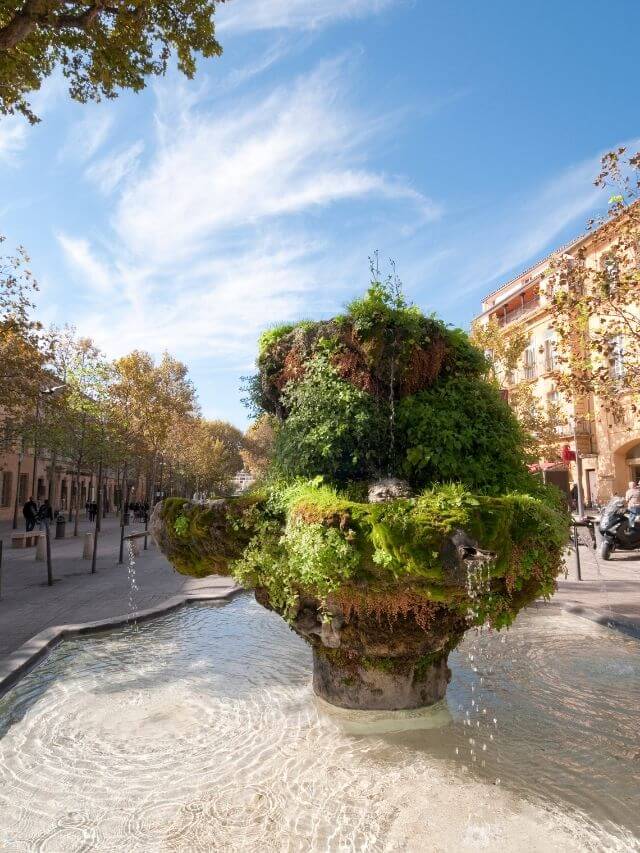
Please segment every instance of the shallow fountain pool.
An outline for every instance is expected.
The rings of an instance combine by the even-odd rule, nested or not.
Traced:
[[[637,715],[640,696],[640,642],[546,607],[524,612],[506,638],[488,633],[471,634],[450,660],[453,676],[445,707],[396,715],[333,711],[315,701],[310,687],[311,657],[308,647],[279,619],[245,595],[223,606],[192,606],[138,627],[63,643],[0,702],[0,849],[56,851],[307,851],[612,850],[640,850],[640,740]]]

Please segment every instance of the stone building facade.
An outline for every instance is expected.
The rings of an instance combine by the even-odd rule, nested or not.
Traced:
[[[0,445],[0,521],[12,521],[17,499],[19,527],[23,525],[22,506],[31,495],[39,504],[48,496],[51,473],[51,460],[46,453],[40,454],[34,467],[34,454],[30,451],[22,453],[8,441]],[[75,483],[75,469],[72,463],[61,459],[56,463],[52,489],[52,508],[67,513],[76,506]],[[83,514],[86,501],[97,501],[98,474],[97,465],[95,469],[82,468],[80,476],[77,504]],[[120,504],[122,484],[117,472],[105,469],[103,473],[103,505],[113,510]],[[138,486],[129,483],[130,501],[136,497]]]
[[[563,461],[567,448],[580,454],[582,465],[582,486],[586,505],[604,503],[614,494],[624,494],[628,481],[640,479],[640,417],[633,411],[631,395],[621,395],[623,417],[615,422],[595,394],[569,401],[560,396],[555,388],[553,374],[556,369],[555,337],[543,281],[551,256],[549,255],[485,297],[482,303],[482,312],[473,322],[483,324],[494,318],[507,336],[525,331],[528,341],[517,370],[500,378],[506,394],[521,383],[528,383],[537,398],[545,404],[555,402],[560,406],[567,423],[566,427],[559,427],[556,459],[540,460],[541,469],[566,473],[567,485],[571,486],[577,480],[577,465],[575,461]],[[596,229],[579,237],[557,250],[570,255],[584,252],[587,264],[597,267],[608,247]],[[611,370],[624,370],[622,353],[619,363],[611,363]]]

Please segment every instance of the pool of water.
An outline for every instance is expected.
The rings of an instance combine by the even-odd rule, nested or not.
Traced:
[[[245,595],[223,606],[195,605],[140,626],[63,643],[0,701],[0,849],[65,851],[451,851],[472,850],[509,851],[640,850],[640,642],[547,607],[524,612],[505,637],[490,633],[471,634],[449,661],[454,672],[446,703],[428,711],[398,714],[335,712],[314,699],[310,686],[311,656],[307,647],[282,621]]]

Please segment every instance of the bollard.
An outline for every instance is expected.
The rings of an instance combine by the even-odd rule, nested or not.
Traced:
[[[88,532],[84,534],[83,551],[82,558],[88,560],[92,559],[93,549],[93,533]]]
[[[121,524],[120,529],[120,537],[119,554],[118,565],[123,564],[123,556],[124,542],[125,528],[124,524]]]
[[[66,531],[66,519],[65,514],[59,513],[56,519],[55,539],[64,539]]]
[[[148,549],[147,537],[148,539],[148,514],[149,513],[145,512],[145,527],[144,546],[144,550]]]
[[[576,558],[577,578],[580,582],[582,580],[581,569],[580,557],[579,552],[579,539],[577,526],[574,522],[573,528],[574,538],[574,543]]]
[[[46,561],[46,541],[45,536],[39,534],[36,538],[36,544],[35,561]]]
[[[47,583],[49,587],[53,585],[53,573],[51,553],[50,527],[48,518],[45,518],[44,524],[45,524],[46,559],[47,565]]]

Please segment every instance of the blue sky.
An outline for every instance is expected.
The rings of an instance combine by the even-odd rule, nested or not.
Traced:
[[[408,295],[423,308],[466,328],[483,295],[558,244],[580,232],[591,212],[606,201],[592,186],[601,152],[639,137],[637,62],[626,35],[640,26],[640,8],[635,0],[610,0],[606,9],[596,0],[518,4],[502,0],[435,3],[424,0],[230,0],[216,15],[225,56],[201,64],[194,82],[172,73],[143,92],[94,106],[69,102],[61,79],[53,79],[33,99],[43,123],[32,129],[20,119],[0,119],[0,231],[29,249],[40,285],[39,314],[46,322],[73,323],[112,356],[138,347],[158,354],[165,348],[188,363],[206,415],[246,423],[239,378],[251,372],[258,332],[277,321],[330,315],[368,285],[368,256],[377,248],[382,259],[394,258]]]

